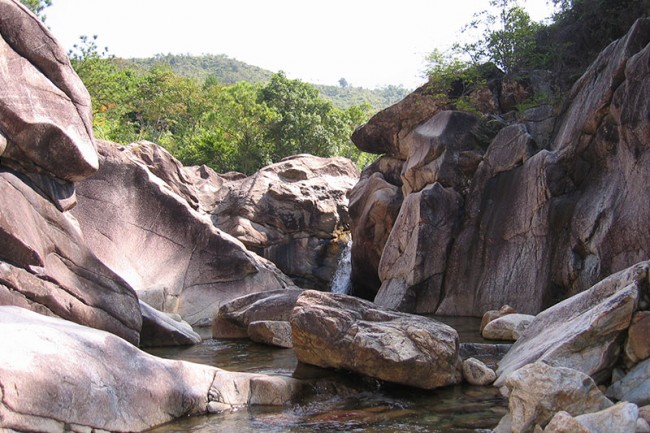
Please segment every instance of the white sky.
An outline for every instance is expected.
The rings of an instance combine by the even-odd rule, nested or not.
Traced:
[[[159,53],[186,54],[224,54],[235,59],[276,72],[282,70],[291,78],[313,83],[336,85],[343,76],[351,85],[372,88],[393,84],[413,88],[423,83],[424,56],[435,48],[445,50],[460,36],[459,29],[470,20],[473,13],[487,9],[490,0],[330,0],[326,1],[298,0],[53,0],[53,5],[45,10],[47,24],[67,50],[77,42],[80,35],[99,35],[98,45],[108,47],[110,53],[120,57],[149,57]],[[552,10],[545,0],[519,0],[534,20],[548,18]]]

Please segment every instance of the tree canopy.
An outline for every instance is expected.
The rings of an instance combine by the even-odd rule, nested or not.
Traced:
[[[237,171],[250,174],[264,166],[288,156],[300,153],[309,153],[319,156],[345,156],[361,164],[368,159],[349,141],[353,130],[371,115],[370,105],[363,104],[341,109],[321,97],[319,91],[310,84],[287,78],[283,72],[273,74],[266,83],[253,83],[242,81],[232,84],[222,83],[213,76],[203,80],[178,74],[166,63],[158,63],[145,69],[128,65],[97,46],[97,38],[84,36],[69,54],[73,66],[91,94],[94,118],[94,129],[97,137],[124,143],[142,140],[148,140],[161,144],[186,165],[207,164],[218,172]]]

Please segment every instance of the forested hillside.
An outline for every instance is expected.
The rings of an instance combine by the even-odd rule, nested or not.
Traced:
[[[145,71],[162,65],[166,65],[179,75],[204,81],[209,78],[224,84],[235,84],[241,81],[252,83],[265,83],[269,81],[274,72],[242,62],[224,55],[205,55],[199,56],[167,54],[161,54],[150,58],[120,59],[127,67],[135,67]],[[333,103],[338,108],[345,109],[357,105],[368,104],[375,110],[382,109],[395,103],[404,98],[412,89],[391,85],[375,89],[368,89],[348,84],[346,78],[340,78],[338,86],[312,84],[320,91],[320,96]]]

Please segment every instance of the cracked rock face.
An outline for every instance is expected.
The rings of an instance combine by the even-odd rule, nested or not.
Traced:
[[[645,200],[650,172],[650,104],[645,96],[649,93],[650,19],[639,19],[625,36],[609,45],[571,89],[562,113],[556,113],[554,135],[538,132],[538,125],[526,119],[502,129],[481,154],[475,146],[471,122],[452,122],[457,114],[422,107],[425,117],[416,117],[410,99],[372,119],[352,136],[358,148],[389,155],[397,162],[373,165],[351,193],[351,212],[355,246],[352,252],[354,291],[363,296],[404,311],[480,317],[484,312],[508,303],[521,313],[534,314],[589,287],[609,275],[650,257],[649,202]],[[377,216],[375,209],[384,209],[399,203],[399,212]],[[432,191],[448,189],[459,197],[454,201]],[[407,115],[418,121],[404,122]],[[396,192],[399,188],[406,195],[402,198]]]
[[[359,179],[358,170],[350,160],[343,158],[325,158],[308,155],[296,155],[263,168],[252,176],[228,182],[212,197],[215,203],[210,215],[215,226],[237,238],[251,250],[272,261],[300,287],[326,291],[336,270],[339,257],[347,242],[350,223],[348,213],[348,192]]]

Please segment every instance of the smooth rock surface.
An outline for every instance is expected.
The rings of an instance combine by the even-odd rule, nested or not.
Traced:
[[[620,334],[626,330],[636,309],[641,290],[647,285],[650,267],[650,262],[642,262],[630,268],[608,277],[588,290],[570,298],[538,314],[529,326],[525,335],[516,342],[510,351],[498,365],[496,386],[501,386],[509,374],[527,364],[537,361],[542,361],[554,366],[561,366],[573,368],[598,379],[605,379],[618,356]]]
[[[21,171],[48,174],[65,181],[77,181],[88,177],[98,169],[98,156],[95,148],[92,127],[92,114],[90,97],[85,87],[71,66],[64,49],[45,26],[18,1],[2,0],[0,4],[0,102],[0,129],[6,142],[3,148],[2,159]]]
[[[159,359],[145,353],[116,336],[59,319],[46,317],[15,307],[0,307],[0,336],[2,347],[13,349],[0,351],[0,381],[3,394],[0,406],[0,426],[15,431],[38,431],[59,432],[68,431],[67,425],[74,424],[89,429],[99,429],[109,431],[140,431],[180,416],[207,412],[208,393],[217,369],[196,364]]]
[[[99,258],[121,276],[138,292],[143,299],[156,309],[170,313],[176,313],[193,326],[209,326],[220,305],[237,297],[257,291],[279,289],[293,284],[270,262],[248,251],[238,240],[214,227],[208,218],[197,212],[163,180],[152,173],[138,155],[139,145],[128,148],[100,140],[101,168],[96,175],[77,185],[78,204],[73,213],[78,219],[87,244]]]
[[[2,394],[0,405],[0,431],[82,432],[99,431],[122,432],[138,432],[179,417],[232,410],[251,405],[282,405],[295,401],[304,392],[313,386],[310,382],[284,377],[226,371],[213,367],[181,361],[157,358],[140,350],[112,334],[79,325],[57,318],[48,317],[13,306],[1,306],[0,311],[0,346],[12,349],[0,351],[0,387]]]
[[[135,292],[124,279],[106,266],[87,246],[77,221],[68,213],[63,213],[30,186],[27,179],[12,170],[0,168],[0,195],[4,202],[12,205],[0,207],[0,304],[20,306],[35,311],[64,318],[88,326],[108,331],[137,344],[142,323],[141,313]]]
[[[514,313],[512,314],[508,314],[490,321],[482,330],[482,336],[487,339],[516,341],[523,334],[535,317],[536,316]]]
[[[590,377],[579,371],[563,367],[552,367],[542,362],[537,362],[525,366],[509,375],[505,382],[509,392],[509,408],[512,419],[512,433],[527,433],[532,432],[536,424],[544,426],[550,421],[556,412],[563,411],[575,416],[608,408],[613,405],[602,393]]]
[[[157,310],[140,300],[140,305],[143,320],[142,329],[140,335],[140,347],[178,346],[199,344],[202,341],[200,335],[194,331],[187,322],[174,320],[167,314]]]
[[[283,289],[250,294],[235,299],[222,305],[212,323],[212,338],[248,338],[248,328],[251,323],[257,321],[289,321],[296,301],[302,290],[298,289]]]
[[[459,383],[462,377],[459,350],[458,333],[448,326],[428,318],[383,310],[371,303],[349,296],[305,290],[298,298],[291,317],[292,334],[294,350],[300,362],[327,368],[343,369],[391,382],[428,389]]]
[[[557,413],[546,427],[543,433],[636,433],[640,433],[637,428],[638,412],[637,406],[626,402],[622,402],[602,411],[580,415],[573,417],[566,412],[562,411]]]
[[[483,314],[480,326],[480,333],[482,333],[486,325],[493,320],[506,315],[516,313],[515,309],[508,305],[504,305],[498,310],[491,310],[487,311]]]

